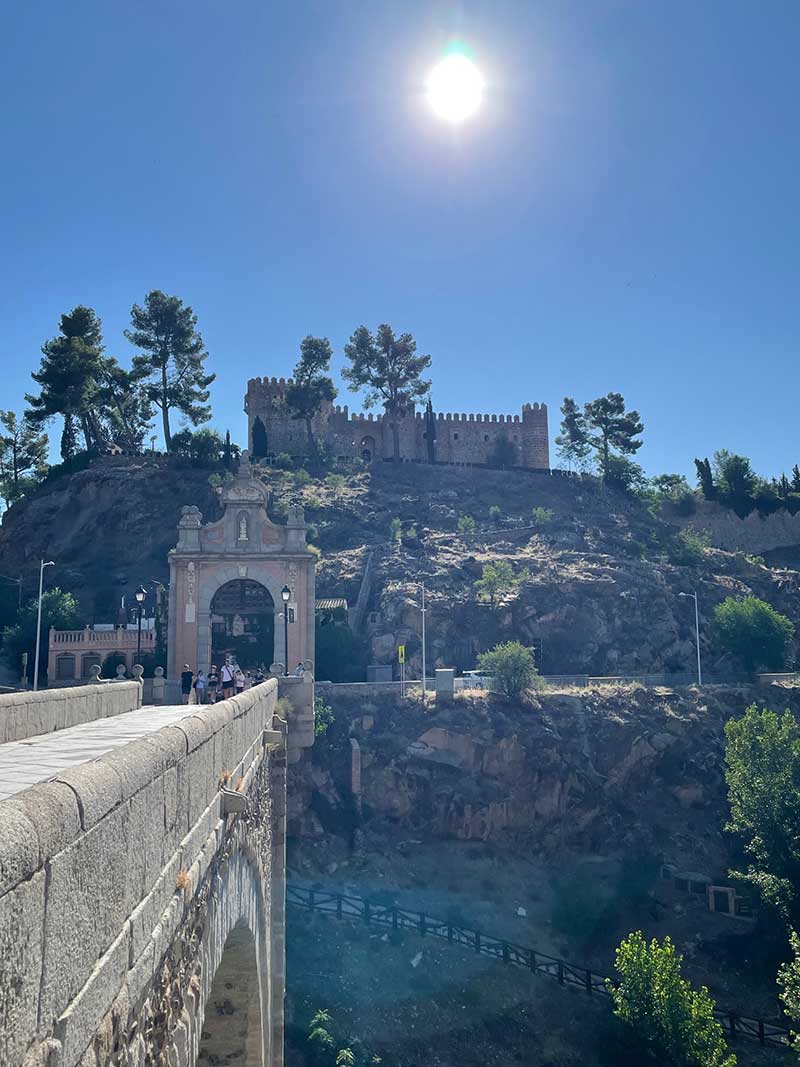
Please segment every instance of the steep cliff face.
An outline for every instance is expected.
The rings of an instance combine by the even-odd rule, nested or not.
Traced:
[[[597,483],[530,473],[436,467],[414,464],[377,464],[340,484],[316,480],[304,484],[290,473],[269,470],[262,474],[273,492],[272,507],[278,521],[290,502],[304,503],[312,540],[323,550],[317,576],[318,596],[344,596],[354,605],[369,554],[375,559],[362,636],[370,662],[394,662],[397,644],[405,643],[410,673],[421,670],[420,584],[425,581],[428,597],[428,665],[472,669],[478,653],[502,639],[541,640],[544,672],[549,674],[682,672],[694,670],[694,619],[690,604],[676,594],[697,589],[700,599],[702,648],[706,669],[731,670],[709,642],[709,624],[714,605],[729,595],[755,593],[800,623],[800,575],[794,570],[768,568],[735,553],[707,548],[688,565],[677,542],[678,527],[651,515],[641,504],[602,489]],[[208,520],[218,516],[218,498],[209,483],[209,473],[161,456],[103,459],[87,470],[51,482],[5,513],[0,529],[0,567],[6,575],[23,574],[27,593],[35,592],[40,557],[57,560],[47,579],[77,593],[87,622],[93,619],[97,602],[108,602],[110,590],[123,593],[150,579],[168,580],[167,553],[174,544],[177,521],[183,504],[197,504]],[[475,585],[486,563],[508,562],[517,578],[491,605],[480,600]],[[474,533],[458,529],[465,516],[475,520]],[[398,541],[390,536],[393,520],[400,520],[402,535]]]
[[[635,687],[542,693],[529,703],[510,703],[499,698],[462,696],[443,709],[390,695],[366,698],[353,690],[321,690],[333,707],[336,723],[314,749],[312,761],[297,768],[292,817],[294,831],[313,837],[328,832],[347,834],[353,822],[350,771],[351,737],[360,745],[364,830],[480,841],[545,857],[566,850],[612,855],[647,854],[714,877],[727,871],[735,842],[722,831],[727,815],[724,775],[724,723],[754,701],[766,707],[800,709],[800,691],[772,686],[653,691]]]

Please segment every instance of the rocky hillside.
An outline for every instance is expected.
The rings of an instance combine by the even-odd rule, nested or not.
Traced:
[[[674,672],[693,670],[693,607],[677,593],[699,590],[706,668],[729,669],[707,644],[708,624],[713,607],[727,595],[754,593],[800,623],[800,577],[795,570],[770,568],[740,554],[686,544],[679,525],[652,516],[641,504],[600,488],[594,481],[485,470],[381,464],[334,484],[276,471],[263,472],[273,491],[272,511],[278,520],[291,500],[301,501],[322,555],[318,570],[318,593],[323,596],[344,596],[354,605],[370,553],[375,563],[363,633],[370,662],[391,662],[397,643],[406,642],[412,674],[420,670],[419,584],[424,581],[429,595],[429,665],[473,668],[477,652],[506,637],[542,641],[544,670],[547,674]],[[47,579],[77,594],[87,622],[97,615],[97,606],[151,579],[168,580],[167,558],[182,504],[197,504],[207,519],[217,518],[217,497],[208,481],[210,473],[160,456],[103,459],[87,470],[53,480],[5,513],[0,530],[0,573],[24,576],[26,591],[34,593],[39,558],[57,560]],[[502,560],[512,565],[515,583],[491,605],[480,600],[474,587],[486,563]],[[392,520],[401,522],[401,540],[392,538]],[[475,520],[475,531],[465,530],[464,518]]]

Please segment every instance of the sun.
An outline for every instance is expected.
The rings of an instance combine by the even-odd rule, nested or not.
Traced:
[[[432,109],[439,117],[454,123],[460,122],[471,116],[479,107],[483,98],[484,79],[475,65],[463,54],[454,53],[447,56],[437,64],[431,73],[427,85],[427,96]]]

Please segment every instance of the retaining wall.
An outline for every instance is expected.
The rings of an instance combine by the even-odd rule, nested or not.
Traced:
[[[117,1064],[143,1063],[143,1042],[157,1040],[171,1047],[181,1032],[186,1062],[193,1062],[202,1025],[202,1003],[230,926],[246,918],[258,899],[263,946],[264,989],[276,995],[264,1001],[277,1035],[282,1027],[283,964],[278,959],[272,972],[271,925],[277,911],[282,922],[285,783],[285,736],[272,730],[278,685],[272,679],[228,701],[188,711],[186,718],[89,762],[66,769],[57,779],[33,787],[0,804],[0,1063],[5,1067],[83,1066],[105,1063],[115,1047],[123,1049]],[[198,912],[196,897],[227,919],[215,934],[193,934],[182,949],[190,965],[176,974],[170,960],[173,945]],[[252,816],[223,816],[222,772],[251,798]],[[232,858],[219,891],[202,889],[219,852]],[[159,1005],[177,998],[181,1001],[169,1033],[159,1033]],[[122,687],[105,687],[103,697],[114,698]],[[282,1062],[277,1042],[268,1063]],[[279,879],[271,897],[271,879],[276,872]],[[277,931],[280,953],[284,932]]]
[[[57,689],[47,689],[34,692],[19,692],[0,694],[0,743],[21,740],[87,722],[114,716],[138,709],[142,703],[142,692],[140,684],[136,680],[95,685],[90,684]]]

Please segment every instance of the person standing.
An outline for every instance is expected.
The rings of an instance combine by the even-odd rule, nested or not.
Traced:
[[[236,695],[239,695],[245,689],[245,675],[237,663],[234,672],[234,682]]]
[[[303,662],[299,661],[294,671],[294,677],[303,677],[305,668]]]
[[[191,696],[193,681],[194,677],[193,672],[188,664],[184,664],[183,670],[181,674],[181,695],[183,704],[189,704]]]
[[[197,704],[206,704],[206,693],[207,681],[204,673],[201,668],[195,677],[194,686]]]
[[[220,679],[222,688],[222,699],[228,699],[233,695],[234,685],[234,672],[230,663],[227,658],[221,669]]]
[[[208,697],[210,703],[215,703],[217,698],[217,691],[219,684],[219,676],[216,665],[212,665],[208,677]]]

